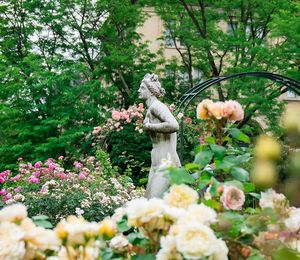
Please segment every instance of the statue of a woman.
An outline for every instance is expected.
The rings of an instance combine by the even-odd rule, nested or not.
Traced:
[[[163,159],[171,160],[174,166],[179,167],[180,165],[180,161],[176,150],[177,140],[178,123],[166,105],[159,101],[158,98],[163,97],[165,92],[160,83],[156,74],[145,74],[138,91],[140,99],[144,100],[148,109],[144,121],[144,127],[151,137],[152,142],[151,161],[151,165],[146,192],[146,198],[158,197],[162,197],[163,193],[167,190],[170,184],[164,173],[158,170],[162,160]]]

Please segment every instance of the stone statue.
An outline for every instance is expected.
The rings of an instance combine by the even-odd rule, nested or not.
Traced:
[[[144,121],[144,128],[149,134],[152,141],[151,162],[151,167],[148,179],[148,182],[145,196],[148,198],[157,197],[162,197],[163,193],[167,190],[170,184],[168,179],[164,175],[163,171],[158,171],[160,165],[163,159],[170,160],[174,166],[179,167],[180,165],[180,161],[176,150],[177,140],[177,132],[179,128],[179,125],[167,106],[157,99],[164,96],[165,92],[164,88],[162,88],[160,83],[156,74],[146,74],[141,83],[138,93],[140,99],[144,100],[148,109]]]

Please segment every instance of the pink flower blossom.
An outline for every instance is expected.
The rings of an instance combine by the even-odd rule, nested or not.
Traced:
[[[11,199],[12,197],[12,195],[13,194],[10,193],[6,194],[6,195],[3,199],[2,201],[5,202]]]
[[[6,190],[5,189],[1,189],[0,192],[0,196],[3,196],[7,194]]]
[[[59,159],[60,161],[64,159],[64,155],[63,157],[62,155],[58,157],[58,161]]]
[[[204,100],[198,104],[196,111],[197,117],[197,118],[202,119],[204,119],[205,120],[210,118],[209,111],[209,107],[214,103],[211,100],[207,99]]]
[[[34,176],[38,178],[40,176],[40,172],[39,171],[35,171],[31,174]]]
[[[192,118],[188,117],[186,117],[184,121],[186,122],[184,123],[188,123],[191,124],[192,122]]]
[[[15,194],[16,193],[20,193],[22,191],[22,187],[20,186],[18,186],[18,187],[14,189]]]
[[[40,168],[42,166],[42,162],[40,161],[39,161],[35,163],[34,166],[36,168]]]
[[[139,103],[138,106],[138,110],[142,112],[144,111],[144,104],[143,103]]]
[[[16,160],[21,161],[24,159],[21,157],[20,157]]]
[[[63,180],[68,176],[64,173],[59,173],[58,175],[61,180]]]
[[[99,133],[100,131],[101,133],[102,127],[98,126],[96,128],[95,126],[92,132],[93,135],[95,135]]]
[[[22,174],[18,174],[15,176],[10,178],[10,181],[15,182],[19,180],[22,176]]]
[[[234,121],[239,121],[243,119],[244,117],[244,111],[242,107],[237,101],[230,100],[225,102],[225,114],[228,118],[229,120]]]
[[[35,184],[39,183],[39,179],[33,175],[32,174],[29,178],[29,182],[32,183],[37,183]]]
[[[120,126],[120,122],[118,122],[113,125],[117,128]]]
[[[121,117],[121,113],[119,111],[113,110],[112,113],[112,118],[115,120],[119,120]]]
[[[76,160],[73,164],[75,168],[79,169],[83,167],[82,163],[81,163],[77,161]]]
[[[234,186],[226,186],[225,184],[224,188],[223,193],[220,199],[225,209],[232,210],[241,210],[243,205],[245,201],[245,195],[243,191]]]
[[[81,180],[86,179],[86,176],[82,173],[79,174],[79,179]]]

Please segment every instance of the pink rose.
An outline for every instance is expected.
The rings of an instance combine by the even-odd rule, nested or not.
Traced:
[[[224,112],[226,117],[228,117],[229,120],[234,121],[239,121],[243,119],[244,117],[244,111],[242,107],[237,101],[230,100],[225,102],[225,108]]]
[[[113,125],[117,128],[120,126],[120,122],[118,122]]]
[[[20,157],[16,160],[21,161],[24,159],[21,157]]]
[[[121,117],[120,112],[115,110],[113,111],[112,112],[112,118],[115,120],[119,120]]]
[[[138,106],[138,110],[142,112],[144,111],[144,107],[143,103],[139,103]]]
[[[6,193],[7,193],[5,189],[1,189],[0,192],[0,196],[6,195]]]
[[[21,174],[17,174],[17,175],[11,178],[10,177],[10,181],[15,182],[19,180],[22,176]]]
[[[39,179],[33,175],[32,174],[29,178],[29,182],[32,183],[39,183]]]
[[[60,156],[59,155],[58,160],[60,160],[60,161],[64,159],[64,156]]]
[[[79,174],[79,179],[81,180],[86,179],[86,176],[82,173]]]
[[[185,121],[185,123],[191,124],[192,122],[192,118],[188,117],[186,117],[184,121]]]
[[[226,186],[225,184],[224,188],[223,193],[220,199],[225,209],[234,210],[241,210],[242,207],[245,201],[245,196],[243,191],[234,186]]]
[[[42,166],[42,162],[40,161],[39,161],[35,163],[34,167],[36,168],[40,168]]]
[[[208,106],[208,110],[209,114],[210,114],[215,118],[219,120],[222,119],[223,116],[224,118],[224,114],[225,106],[224,102],[216,102],[214,103],[206,105]]]
[[[20,186],[18,186],[18,187],[14,189],[15,194],[16,193],[20,193],[22,191],[22,187]]]
[[[81,163],[77,161],[75,161],[73,165],[74,165],[75,168],[79,169],[83,167],[82,163]]]
[[[12,198],[12,194],[10,193],[8,193],[3,199],[2,201],[5,202],[11,199]]]
[[[40,176],[40,172],[38,171],[36,171],[32,173],[32,175],[38,178]]]

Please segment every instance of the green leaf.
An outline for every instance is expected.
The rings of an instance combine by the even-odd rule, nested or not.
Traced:
[[[188,171],[192,171],[192,172],[200,170],[199,169],[199,164],[192,163],[188,163],[185,165],[185,169]]]
[[[200,151],[195,157],[194,164],[199,164],[201,169],[202,168],[206,166],[206,165],[210,163],[213,157],[213,155],[212,151],[208,150],[203,150],[205,151]]]
[[[235,167],[233,169],[232,167],[231,173],[232,177],[237,180],[242,182],[246,182],[249,181],[249,175],[248,171],[244,170],[243,168]]]
[[[215,157],[219,159],[221,159],[225,156],[226,148],[222,146],[214,144],[213,144],[209,146],[211,147],[211,149],[214,154]]]
[[[130,234],[126,236],[126,237],[131,244],[136,245],[146,245],[148,242],[146,238],[140,233],[130,233]]]
[[[205,205],[210,207],[218,211],[219,210],[221,209],[221,205],[220,202],[219,202],[215,200],[208,200],[204,201],[204,203]]]
[[[254,184],[250,182],[245,182],[247,183],[243,183],[244,189],[245,192],[248,193],[255,190],[255,185]]]
[[[230,170],[234,165],[234,164],[230,162],[224,158],[224,159],[220,161],[218,160],[216,160],[214,161],[215,165],[215,169],[218,170],[222,170],[226,172],[229,172]]]
[[[174,169],[170,169],[169,174],[170,175],[168,175],[172,184],[182,184],[187,183],[185,184],[190,184],[194,183],[195,180],[194,179],[186,170],[185,168],[172,168]]]
[[[232,137],[239,141],[245,142],[246,143],[250,143],[250,138],[241,131],[239,129],[235,128],[232,128],[228,129],[228,131]]]
[[[132,228],[129,225],[128,227],[128,223],[127,216],[124,216],[121,220],[117,222],[117,228],[119,232],[125,232],[129,230],[130,229]]]
[[[209,144],[215,144],[216,143],[215,138],[214,138],[210,136],[210,137],[205,138],[205,142]]]
[[[155,260],[155,256],[152,254],[144,254],[146,255],[141,255],[133,256],[132,259],[135,260]]]
[[[294,250],[287,248],[282,248],[275,252],[272,259],[277,260],[300,260],[300,256],[298,252]]]
[[[33,220],[33,221],[36,225],[37,226],[43,227],[46,228],[53,228],[53,226],[49,221],[45,220]]]

